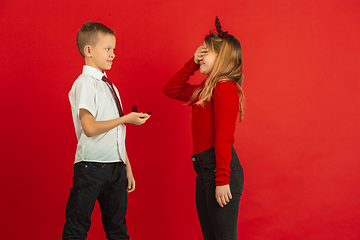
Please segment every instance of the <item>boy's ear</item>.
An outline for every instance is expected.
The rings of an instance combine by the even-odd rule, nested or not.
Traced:
[[[90,57],[92,56],[92,51],[90,50],[92,50],[90,45],[86,45],[84,48],[84,52],[85,56]]]

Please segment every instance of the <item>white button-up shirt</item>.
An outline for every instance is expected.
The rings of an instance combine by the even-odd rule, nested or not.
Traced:
[[[83,66],[83,72],[74,83],[70,92],[69,93],[69,98],[71,106],[74,125],[78,142],[75,159],[75,163],[82,161],[91,161],[102,162],[106,163],[123,161],[126,164],[126,152],[125,145],[126,127],[124,123],[114,128],[107,132],[91,137],[86,136],[82,128],[79,116],[79,109],[87,109],[94,117],[96,121],[102,121],[111,120],[119,117],[119,114],[113,94],[109,87],[105,82],[101,80],[105,74],[94,68],[89,66]],[[121,104],[120,94],[115,86],[113,86],[119,98]]]

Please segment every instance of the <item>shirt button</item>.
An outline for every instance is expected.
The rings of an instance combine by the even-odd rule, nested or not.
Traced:
[[[192,161],[195,161],[197,159],[193,158],[192,157]]]

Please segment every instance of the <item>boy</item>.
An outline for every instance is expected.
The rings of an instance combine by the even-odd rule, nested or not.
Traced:
[[[126,123],[140,125],[146,122],[150,115],[133,112],[124,116],[121,106],[121,102],[118,91],[106,77],[104,70],[110,70],[115,56],[114,52],[116,41],[114,31],[99,22],[85,22],[77,34],[77,43],[78,49],[85,61],[82,74],[75,81],[69,94],[69,98],[71,106],[74,125],[78,141],[75,159],[73,180],[73,184],[67,204],[65,216],[66,220],[62,236],[64,240],[85,239],[90,226],[90,219],[96,200],[99,202],[103,224],[107,239],[116,240],[129,239],[125,217],[127,205],[127,193],[135,190],[135,183],[125,146]]]

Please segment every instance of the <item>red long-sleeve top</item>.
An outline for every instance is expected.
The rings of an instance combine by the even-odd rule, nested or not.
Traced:
[[[192,106],[192,126],[193,148],[193,154],[199,153],[215,146],[216,165],[215,182],[217,186],[225,185],[230,183],[230,166],[232,149],[232,145],[234,141],[234,134],[239,104],[239,98],[237,86],[234,82],[230,81],[218,82],[213,93],[212,99],[203,106],[194,104]],[[188,102],[195,90],[200,85],[191,85],[187,83],[190,77],[199,69],[199,65],[194,62],[192,57],[180,71],[173,76],[163,89],[164,93],[170,97],[181,101]]]

